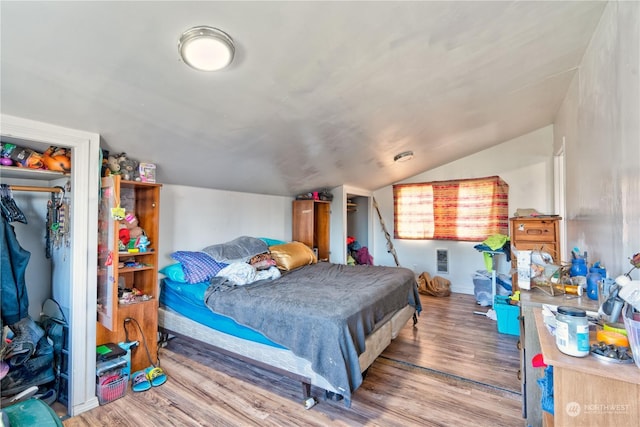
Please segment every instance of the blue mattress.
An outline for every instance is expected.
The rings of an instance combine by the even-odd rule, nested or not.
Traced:
[[[160,284],[160,303],[166,307],[196,322],[221,332],[240,338],[268,345],[279,348],[285,348],[280,345],[273,342],[260,333],[254,330],[239,324],[232,319],[212,312],[204,303],[204,295],[209,285],[208,281],[195,284],[187,284],[173,281],[167,278],[163,278]]]

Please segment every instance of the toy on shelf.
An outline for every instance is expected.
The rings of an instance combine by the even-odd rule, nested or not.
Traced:
[[[9,143],[2,143],[1,153],[0,156],[2,159],[1,164],[5,166],[14,166],[32,169],[44,169],[43,154],[29,148],[17,146],[17,145]]]
[[[50,146],[43,154],[42,159],[45,167],[49,170],[67,173],[71,172],[71,151],[65,148]]]
[[[143,252],[147,250],[149,243],[144,231],[139,225],[137,216],[132,212],[126,212],[124,219],[120,221],[119,240],[119,251],[123,252],[127,251],[132,252],[137,252],[140,247],[140,237],[145,237],[142,241]]]

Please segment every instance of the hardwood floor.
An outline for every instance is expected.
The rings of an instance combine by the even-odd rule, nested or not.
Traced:
[[[322,390],[312,388],[312,394],[318,397],[318,404],[307,411],[301,403],[302,385],[291,380],[210,351],[201,344],[180,338],[173,339],[168,346],[160,350],[161,365],[168,375],[168,381],[163,385],[141,393],[128,392],[123,398],[64,421],[64,426],[268,426],[522,426],[520,384],[516,374],[519,367],[517,337],[497,333],[495,321],[483,316],[472,314],[474,310],[487,311],[476,305],[472,295],[453,294],[444,298],[422,296],[423,310],[415,329],[409,321],[400,334],[370,368],[362,386],[354,393],[351,408],[345,408],[343,402],[324,400]]]

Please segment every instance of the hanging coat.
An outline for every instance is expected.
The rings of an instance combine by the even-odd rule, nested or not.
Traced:
[[[12,325],[28,315],[28,299],[25,278],[26,269],[30,258],[30,252],[22,248],[17,239],[14,228],[1,214],[0,216],[2,223],[0,230],[0,261],[1,293],[0,297],[1,301],[1,310],[2,324],[7,325]]]

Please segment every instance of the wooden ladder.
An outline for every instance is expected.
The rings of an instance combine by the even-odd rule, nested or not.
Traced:
[[[387,242],[386,247],[387,245],[387,252],[392,254],[397,267],[400,266],[398,258],[389,233],[387,230],[384,220],[379,209],[379,206],[374,196],[373,199],[373,204],[376,210],[379,220]]]

